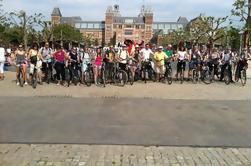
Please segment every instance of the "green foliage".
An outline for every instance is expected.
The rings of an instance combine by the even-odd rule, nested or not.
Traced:
[[[72,42],[81,42],[83,40],[82,35],[79,30],[78,30],[75,28],[67,24],[58,24],[60,25],[55,25],[53,28],[53,36],[55,41]]]

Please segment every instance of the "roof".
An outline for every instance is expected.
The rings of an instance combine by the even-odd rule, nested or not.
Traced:
[[[186,17],[179,17],[178,21],[176,22],[183,24],[188,24],[189,22]]]
[[[136,23],[140,24],[144,24],[144,18],[142,17],[114,17],[113,23],[127,23],[136,24],[134,23],[138,24]]]
[[[77,16],[75,17],[62,17],[61,19],[61,23],[73,23],[82,21],[81,17]]]
[[[62,17],[62,15],[60,9],[57,7],[56,6],[53,10],[53,11],[51,15],[54,16],[58,16]]]

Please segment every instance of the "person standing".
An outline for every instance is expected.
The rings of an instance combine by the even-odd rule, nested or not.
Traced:
[[[5,57],[5,49],[2,47],[0,47],[0,81],[3,80],[4,80],[4,71]]]
[[[47,43],[45,43],[44,47],[42,47],[39,51],[42,56],[43,60],[42,65],[42,70],[45,74],[45,78],[50,77],[48,78],[52,79],[52,53],[53,54],[52,50],[49,46],[49,45],[48,41]],[[51,74],[51,75],[47,76],[48,72],[47,70],[49,70]],[[47,65],[48,63],[48,67]]]
[[[62,80],[61,83],[63,84],[65,80],[65,60],[68,59],[67,56],[66,52],[65,52],[63,47],[60,48],[62,49],[58,48],[57,47],[57,51],[53,54],[53,56],[56,62],[54,67],[56,71],[57,86],[58,85],[60,85],[60,80]]]

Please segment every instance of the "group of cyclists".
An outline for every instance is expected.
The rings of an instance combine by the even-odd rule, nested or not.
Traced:
[[[129,44],[125,42],[119,45],[107,47],[73,47],[68,51],[64,47],[60,46],[55,49],[50,48],[49,43],[45,43],[43,47],[39,48],[37,44],[32,45],[28,52],[25,51],[23,45],[19,45],[17,49],[12,52],[10,57],[16,66],[16,85],[25,85],[32,84],[35,89],[36,81],[40,84],[54,82],[58,85],[69,85],[73,84],[77,85],[85,84],[89,86],[93,83],[96,85],[103,85],[113,83],[124,86],[129,81],[131,85],[136,81],[141,80],[146,81],[151,80],[157,82],[167,82],[171,84],[173,80],[180,80],[183,84],[186,67],[188,65],[187,80],[191,79],[194,82],[201,80],[206,83],[210,83],[215,80],[224,81],[228,84],[234,81],[233,76],[237,82],[242,76],[246,77],[246,73],[243,74],[241,71],[246,71],[247,67],[247,60],[250,56],[249,50],[244,48],[240,53],[233,51],[229,48],[225,49],[221,49],[215,48],[209,49],[202,46],[193,46],[189,49],[184,46],[186,45],[181,43],[175,48],[170,44],[165,47],[147,44],[138,45],[133,43]],[[177,64],[177,72],[173,74],[173,65],[176,60]]]

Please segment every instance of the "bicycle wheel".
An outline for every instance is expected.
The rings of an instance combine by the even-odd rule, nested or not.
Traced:
[[[171,85],[173,80],[172,75],[172,69],[167,69],[167,77],[166,75],[167,79],[167,83],[170,85]]]
[[[19,80],[18,80],[21,87],[23,87],[24,83],[24,77],[22,71],[20,72],[19,70],[19,75],[18,76]]]
[[[244,87],[246,84],[247,79],[246,74],[246,70],[245,69],[241,71],[241,82]]]
[[[88,70],[84,72],[83,76],[83,80],[86,85],[86,86],[90,87],[92,82],[91,77],[91,75],[90,70],[89,72]]]
[[[224,81],[226,85],[229,85],[230,83],[230,74],[226,69],[224,72]]]
[[[203,73],[203,77],[202,81],[206,84],[211,84],[212,83],[211,79],[212,81],[210,71],[208,70],[204,70]]]
[[[194,84],[196,84],[198,80],[197,76],[197,72],[194,68],[192,71],[192,80]]]
[[[46,83],[49,84],[50,82],[51,73],[50,69],[47,69],[46,79]]]
[[[185,71],[181,70],[180,75],[180,83],[183,84],[184,80],[184,72]]]
[[[65,78],[68,88],[70,85],[70,80],[71,82],[70,77],[70,72],[68,68],[66,68],[65,71]]]
[[[119,70],[115,75],[116,78],[113,80],[115,80],[117,85],[122,87],[125,86],[126,82],[127,84],[126,80],[127,82],[127,77],[128,77],[126,72],[123,70]]]
[[[32,76],[32,86],[35,90],[37,86],[37,72],[34,72]]]
[[[132,84],[133,86],[134,81],[133,74],[131,70],[129,68],[128,75],[128,80],[131,86]]]

